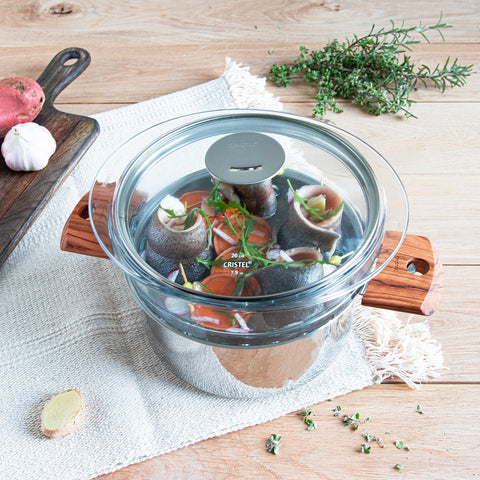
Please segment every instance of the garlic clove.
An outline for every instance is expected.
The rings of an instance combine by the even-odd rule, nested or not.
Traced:
[[[37,171],[46,167],[50,158],[56,150],[56,142],[48,129],[33,122],[28,122],[13,126],[5,136],[1,149],[6,165],[11,169],[17,171]]]

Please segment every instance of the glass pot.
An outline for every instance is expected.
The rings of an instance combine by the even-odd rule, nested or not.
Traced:
[[[124,143],[102,166],[88,195],[88,211],[86,215],[87,196],[80,202],[67,223],[62,238],[62,249],[111,259],[125,273],[132,295],[146,313],[146,327],[154,350],[188,383],[213,394],[251,398],[290,389],[309,381],[330,365],[343,347],[350,332],[355,297],[362,295],[364,304],[423,314],[432,314],[438,303],[442,286],[441,263],[427,238],[406,235],[408,220],[408,201],[400,179],[385,159],[369,145],[349,133],[315,120],[285,113],[251,110],[223,110],[190,115],[153,126]],[[179,197],[186,192],[216,189],[218,182],[240,188],[254,188],[253,199],[259,198],[257,186],[266,183],[273,192],[274,209],[262,214],[277,237],[288,243],[301,227],[289,228],[292,212],[301,201],[295,194],[302,185],[328,186],[342,198],[340,226],[325,229],[339,233],[332,245],[319,247],[323,275],[280,288],[289,267],[273,274],[274,289],[243,295],[221,295],[172,278],[148,260],[148,228],[162,201],[167,195]],[[237,275],[238,257],[226,265],[231,275]],[[231,328],[219,327],[225,319],[232,319]],[[83,231],[80,242],[76,233]]]

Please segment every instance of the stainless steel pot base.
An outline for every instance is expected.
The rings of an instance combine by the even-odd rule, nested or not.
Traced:
[[[153,318],[146,316],[146,329],[152,348],[161,359],[167,362],[172,371],[188,384],[208,393],[229,398],[262,398],[292,390],[306,384],[314,379],[330,366],[345,346],[351,333],[352,317],[352,308],[349,307],[323,327],[317,330],[310,335],[286,344],[262,348],[229,348],[214,346],[194,341],[189,337],[180,335]]]

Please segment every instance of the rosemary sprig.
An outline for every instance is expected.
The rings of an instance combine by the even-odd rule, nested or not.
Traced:
[[[465,85],[467,77],[473,74],[473,65],[466,66],[458,64],[458,58],[451,62],[450,58],[442,65],[431,68],[423,64],[417,69],[405,52],[420,42],[418,35],[430,44],[428,34],[433,31],[438,33],[444,41],[443,30],[452,27],[442,22],[442,14],[436,24],[406,27],[403,21],[399,27],[391,20],[391,28],[381,28],[375,32],[375,24],[367,35],[360,37],[356,36],[341,43],[335,38],[322,49],[309,51],[305,46],[300,46],[300,55],[294,59],[292,63],[281,65],[272,65],[269,79],[275,83],[285,87],[299,77],[318,86],[313,115],[323,117],[328,109],[338,113],[344,110],[336,103],[336,98],[341,97],[348,99],[369,113],[377,115],[402,112],[408,117],[414,116],[409,109],[414,101],[410,99],[409,95],[419,81],[426,87],[432,85],[443,93],[447,87],[461,86]]]

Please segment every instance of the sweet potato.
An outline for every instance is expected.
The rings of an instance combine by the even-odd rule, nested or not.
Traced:
[[[45,95],[40,85],[35,81],[31,79],[20,77],[11,77],[0,80],[0,138],[3,138],[12,127],[20,123],[30,122],[34,120],[40,112],[45,100]]]

